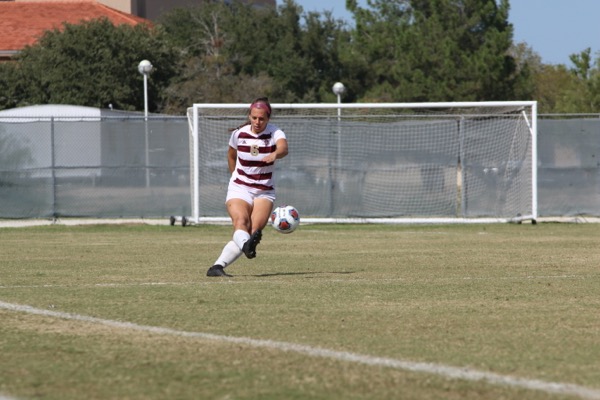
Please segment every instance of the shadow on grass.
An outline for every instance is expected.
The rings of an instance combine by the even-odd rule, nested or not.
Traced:
[[[262,277],[285,276],[309,275],[324,274],[338,274],[342,275],[353,274],[357,271],[312,271],[308,272],[290,272],[274,273],[270,273],[251,275],[247,275],[245,276]],[[237,276],[242,276],[241,274]]]

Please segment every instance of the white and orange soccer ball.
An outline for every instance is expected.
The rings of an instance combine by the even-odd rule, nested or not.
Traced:
[[[288,205],[280,206],[274,209],[272,213],[270,218],[271,224],[276,231],[282,233],[287,234],[292,232],[297,229],[300,223],[300,216],[298,211],[295,207]]]

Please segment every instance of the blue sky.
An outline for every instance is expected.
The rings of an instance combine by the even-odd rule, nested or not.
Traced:
[[[514,39],[516,43],[525,42],[537,53],[541,56],[543,62],[549,64],[564,64],[571,67],[569,55],[579,53],[589,47],[595,61],[600,55],[600,0],[510,0],[511,8],[509,19],[514,28]],[[326,10],[332,11],[334,16],[351,21],[353,16],[345,10],[345,0],[296,0],[296,3],[302,6],[305,12],[310,11],[322,12]],[[365,6],[367,0],[358,0],[359,4]],[[282,0],[277,0],[277,4],[282,4]]]

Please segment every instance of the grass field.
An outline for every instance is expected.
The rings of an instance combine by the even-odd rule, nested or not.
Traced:
[[[136,225],[55,226],[0,229],[0,398],[19,399],[546,399],[600,399],[600,226],[593,224],[462,225],[458,226],[305,225],[289,236],[267,229],[255,260],[240,259],[228,269],[234,278],[206,278],[205,273],[232,235],[229,226],[199,226],[183,227]]]

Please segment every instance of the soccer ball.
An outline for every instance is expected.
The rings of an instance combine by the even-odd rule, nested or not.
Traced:
[[[292,206],[287,205],[278,207],[272,212],[271,217],[271,223],[274,229],[278,232],[286,234],[292,232],[299,226],[300,222],[300,218],[299,213],[296,208]]]

